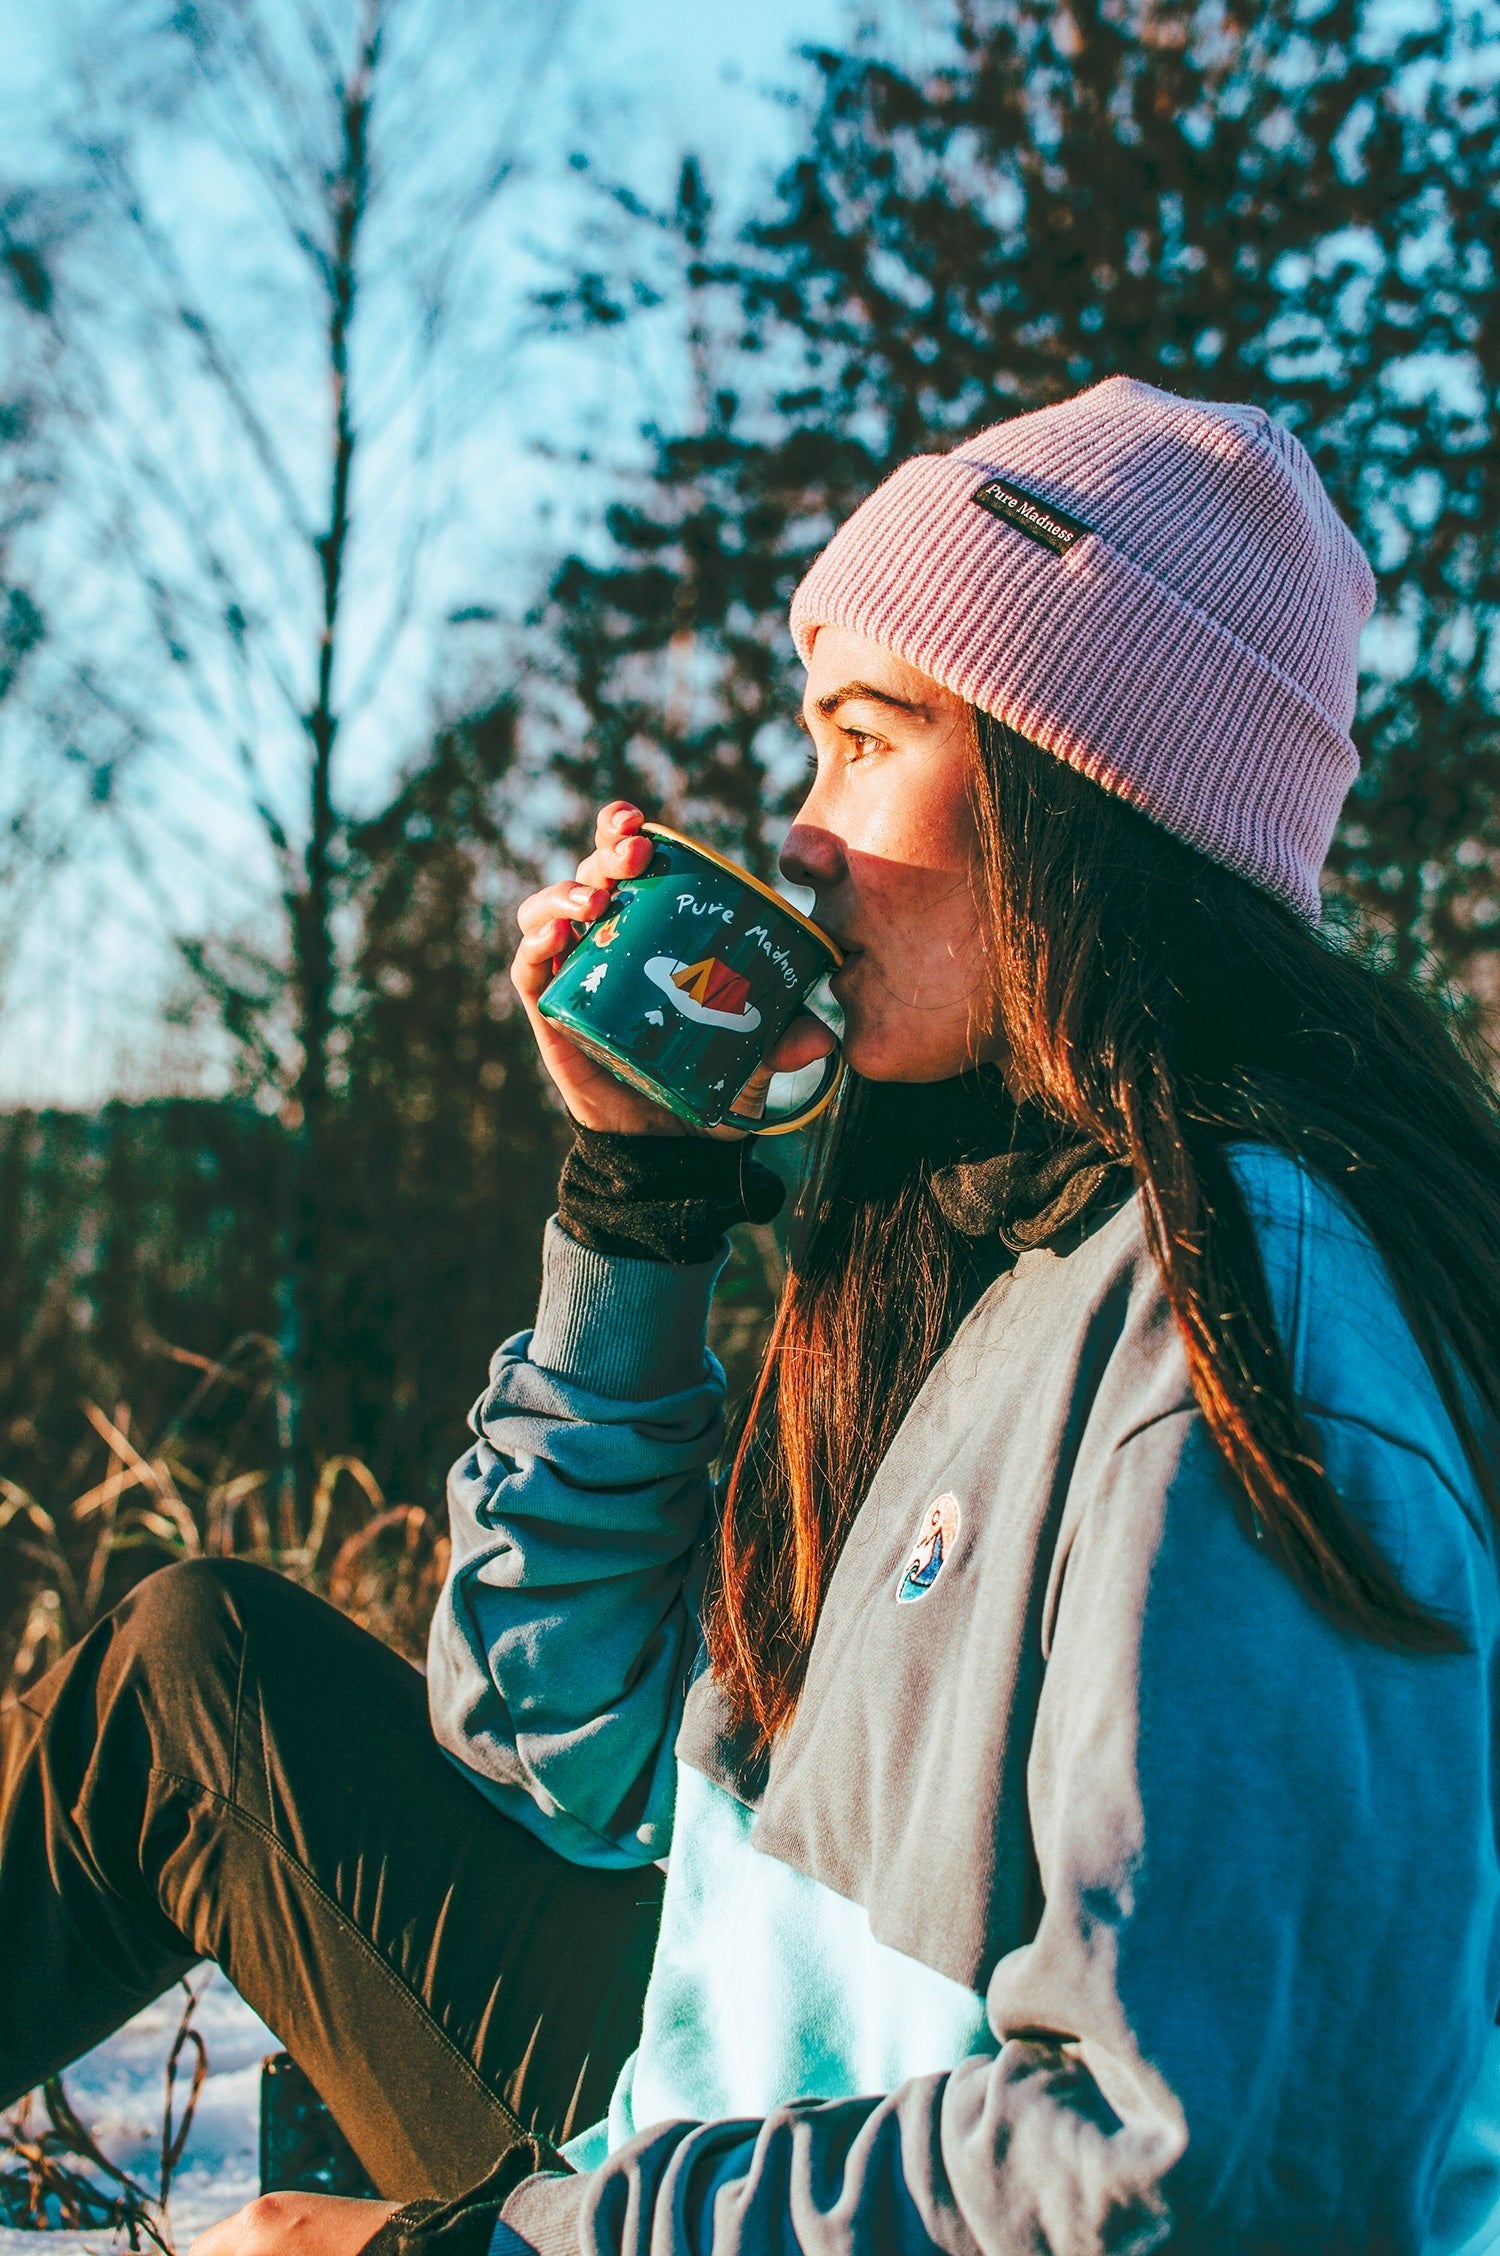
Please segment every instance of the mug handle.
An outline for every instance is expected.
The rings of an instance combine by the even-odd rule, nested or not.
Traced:
[[[758,1122],[743,1124],[752,1135],[772,1136],[792,1132],[805,1126],[825,1110],[832,1101],[841,1084],[845,1068],[845,1061],[841,1047],[836,1044],[822,1061],[824,1072],[813,1094],[794,1112],[780,1117],[762,1116]],[[737,1125],[732,1110],[724,1125]]]

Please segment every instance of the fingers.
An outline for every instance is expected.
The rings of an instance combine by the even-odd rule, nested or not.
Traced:
[[[560,923],[585,924],[596,920],[608,905],[610,894],[607,887],[569,879],[545,888],[523,901],[517,911],[517,921],[524,936],[528,938],[544,927]]]
[[[613,885],[641,875],[651,859],[652,841],[640,833],[645,818],[641,810],[623,801],[617,801],[602,810],[597,818],[594,850],[578,865],[577,876],[581,882],[599,885]]]
[[[652,841],[639,835],[642,812],[620,801],[600,813],[596,826],[596,849],[579,864],[575,878],[546,887],[520,904],[516,919],[528,940],[550,925],[591,923],[604,913],[612,887],[630,877],[639,875],[651,859]]]
[[[596,818],[595,845],[598,850],[613,846],[622,836],[638,832],[645,819],[641,810],[628,802],[618,800],[610,803],[600,810]]]
[[[523,937],[512,966],[512,980],[523,995],[541,991],[558,960],[574,945],[578,927],[593,923],[605,913],[614,885],[640,875],[651,859],[652,841],[639,833],[645,818],[640,809],[618,800],[601,810],[596,822],[594,851],[579,864],[576,878],[543,889],[522,903],[516,914]]]
[[[523,995],[538,993],[551,977],[555,963],[576,943],[577,927],[592,923],[605,912],[610,898],[608,889],[572,881],[555,884],[528,898],[516,912],[522,935],[512,966],[512,981]]]

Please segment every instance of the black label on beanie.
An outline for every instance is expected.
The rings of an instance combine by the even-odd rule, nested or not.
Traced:
[[[1003,478],[993,477],[974,492],[972,500],[1013,528],[1058,554],[1062,554],[1092,529],[1067,513]]]

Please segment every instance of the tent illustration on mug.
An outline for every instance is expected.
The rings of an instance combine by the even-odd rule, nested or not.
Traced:
[[[643,967],[646,977],[667,996],[679,1013],[698,1024],[746,1034],[758,1027],[762,1016],[749,999],[749,981],[716,958],[707,957],[688,965],[666,955],[650,958]]]

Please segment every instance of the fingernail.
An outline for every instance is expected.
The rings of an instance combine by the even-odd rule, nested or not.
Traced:
[[[588,908],[594,897],[594,889],[581,884],[570,887],[568,897],[573,906],[580,908]]]

